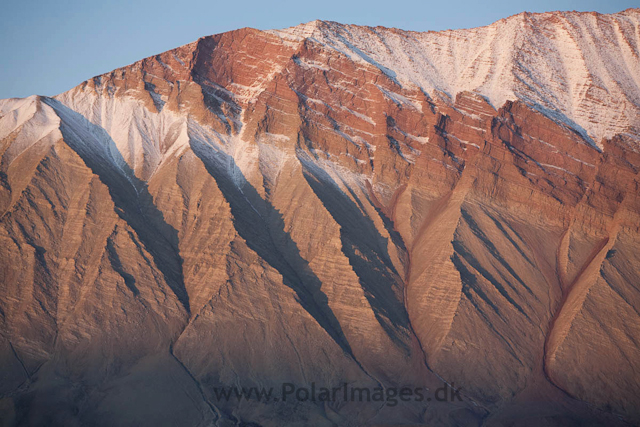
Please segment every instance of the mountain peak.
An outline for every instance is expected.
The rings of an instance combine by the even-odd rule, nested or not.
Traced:
[[[475,91],[487,97],[496,108],[508,100],[523,100],[579,131],[586,138],[598,142],[602,138],[640,127],[640,72],[637,28],[640,22],[637,8],[619,13],[606,15],[593,12],[557,12],[535,13],[524,12],[483,27],[435,32],[412,32],[381,27],[371,27],[316,21],[282,30],[270,31],[288,40],[311,39],[360,63],[374,65],[403,85],[415,86],[432,95],[436,90],[452,97],[462,91]],[[598,106],[602,103],[618,105],[613,110],[606,113]]]
[[[96,77],[56,97],[0,100],[0,409],[9,424],[53,425],[444,425],[638,425],[640,418],[640,297],[637,290],[640,279],[640,64],[637,11],[612,15],[566,12],[517,15],[477,29],[420,32],[315,21],[283,30],[263,31],[247,28],[210,36]],[[241,399],[230,387],[280,391],[285,383],[307,391],[307,397]],[[351,397],[309,398],[317,382],[317,391],[351,389]],[[400,390],[421,390],[420,399],[405,400]],[[459,399],[441,401],[440,391],[459,392]],[[240,399],[220,399],[225,388]]]
[[[281,29],[268,30],[267,32],[274,34],[287,39],[300,40],[312,37],[316,34],[320,33],[332,24],[338,24],[334,22],[315,19],[315,20],[311,21],[287,28]]]

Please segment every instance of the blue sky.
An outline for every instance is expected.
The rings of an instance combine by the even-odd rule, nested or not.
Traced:
[[[94,76],[192,41],[202,36],[244,27],[252,27],[261,29],[282,28],[317,19],[368,25],[380,25],[418,31],[436,30],[482,26],[523,11],[577,10],[610,13],[638,6],[638,0],[585,0],[581,1],[561,0],[499,0],[495,1],[459,0],[452,1],[386,0],[353,1],[341,0],[299,1],[229,0],[223,2],[194,0],[175,1],[151,0],[140,1],[108,0],[15,0],[4,3],[0,23],[0,98],[28,96],[32,94],[53,95],[65,91]]]

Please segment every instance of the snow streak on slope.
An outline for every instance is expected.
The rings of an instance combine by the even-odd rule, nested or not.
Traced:
[[[630,9],[617,14],[605,15],[594,13],[558,12],[539,14],[523,13],[481,28],[420,33],[379,27],[374,28],[319,21],[273,32],[288,41],[311,39],[343,53],[354,60],[375,65],[400,84],[419,87],[432,96],[436,90],[452,97],[463,91],[475,91],[487,97],[495,107],[501,107],[505,101],[519,99],[532,104],[548,115],[571,126],[584,135],[598,140],[622,132],[637,133],[640,128],[640,9]]]
[[[6,146],[0,146],[0,153],[4,154],[3,167],[7,167],[19,156],[32,146],[41,141],[52,143],[62,137],[58,130],[60,122],[54,111],[48,106],[43,104],[37,95],[22,99],[12,99],[0,100],[0,142],[9,137],[14,136]]]
[[[133,169],[138,177],[142,179],[148,179],[164,160],[172,155],[179,154],[182,149],[188,145],[186,118],[176,114],[168,109],[164,109],[159,113],[152,112],[139,101],[132,97],[119,97],[97,96],[91,92],[71,90],[55,98],[73,110],[81,114],[92,123],[99,126],[105,130],[115,142],[119,155],[113,157],[122,159]]]

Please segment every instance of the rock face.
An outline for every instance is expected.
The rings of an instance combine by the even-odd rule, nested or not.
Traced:
[[[281,31],[238,30],[209,37],[94,78],[60,96],[0,100],[0,415],[3,425],[453,425],[626,425],[640,422],[640,9],[609,15],[585,13],[520,14],[479,29],[423,33],[317,21]],[[426,387],[428,396],[449,383],[462,399],[385,402],[220,399],[220,387],[274,387],[277,395],[284,382],[297,386],[383,388]]]

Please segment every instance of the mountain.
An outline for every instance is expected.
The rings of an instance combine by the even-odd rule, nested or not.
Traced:
[[[316,21],[284,30],[262,31],[247,28],[207,37],[94,78],[58,96],[0,100],[0,417],[3,425],[461,425],[634,425],[640,421],[640,8],[613,14],[562,12],[516,15],[483,28],[421,33]],[[275,389],[270,400],[222,396],[230,387]],[[311,386],[338,390],[331,399],[310,398]],[[402,389],[421,390],[423,400],[401,394]],[[379,390],[385,399],[356,397]],[[355,397],[340,394],[357,388]]]

